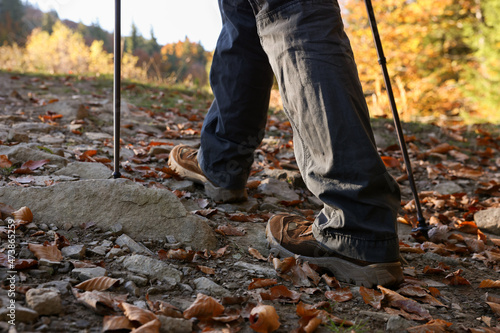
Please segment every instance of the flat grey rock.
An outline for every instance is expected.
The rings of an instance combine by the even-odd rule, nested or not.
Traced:
[[[199,278],[198,278],[193,281],[196,287],[196,290],[201,293],[211,296],[218,297],[228,296],[231,295],[231,292],[213,281],[205,277],[201,277]]]
[[[281,200],[286,201],[292,201],[300,199],[299,195],[292,189],[290,187],[285,181],[280,181],[273,178],[269,178],[262,181],[258,188],[258,189],[262,194],[269,195],[273,196]]]
[[[444,183],[437,184],[434,188],[433,190],[441,194],[445,195],[450,194],[459,193],[463,192],[463,188],[458,184],[455,182],[442,182]]]
[[[50,164],[58,165],[59,167],[67,165],[67,160],[63,157],[40,150],[35,148],[31,148],[25,144],[21,144],[14,146],[0,146],[0,155],[7,155],[10,160],[15,163],[17,162],[21,162],[23,163],[29,160],[33,160],[34,161],[47,159],[50,160]]]
[[[59,175],[70,176],[72,177],[77,176],[81,179],[108,179],[112,178],[112,171],[103,164],[102,163],[82,162],[74,162],[69,164],[65,167],[53,173],[55,175]]]
[[[169,283],[173,280],[177,283],[181,281],[182,273],[169,265],[165,262],[142,255],[135,254],[126,258],[123,262],[123,266],[131,272],[143,274],[149,277],[159,279],[157,280],[165,281]]]
[[[59,183],[48,187],[0,187],[0,202],[17,207],[28,206],[34,215],[35,223],[53,223],[60,228],[66,223],[71,223],[74,228],[84,222],[93,222],[104,230],[108,230],[118,222],[123,226],[123,230],[134,239],[152,239],[163,240],[166,235],[174,235],[178,241],[197,250],[216,249],[217,245],[217,240],[213,231],[202,217],[189,213],[173,193],[164,189],[148,188],[126,179],[109,179],[105,180],[85,180],[74,182]]]

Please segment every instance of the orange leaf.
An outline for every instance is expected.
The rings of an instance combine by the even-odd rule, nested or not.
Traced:
[[[255,258],[259,260],[266,261],[267,261],[267,257],[266,259],[258,250],[251,247],[249,247],[248,250],[251,255]]]
[[[125,302],[121,302],[119,306],[124,311],[124,315],[132,322],[138,322],[143,325],[158,318],[157,317],[154,313],[150,311]]]
[[[95,290],[102,291],[107,289],[111,287],[112,286],[119,284],[119,279],[116,279],[104,276],[102,276],[98,277],[92,278],[81,283],[75,286],[75,288],[76,288],[87,291],[91,291]]]
[[[325,281],[328,286],[336,289],[339,288],[341,288],[340,284],[336,278],[335,277],[331,277],[326,274],[323,274],[322,277]]]
[[[407,331],[410,333],[418,333],[437,332],[435,333],[443,332],[447,332],[450,330],[446,329],[452,325],[452,323],[446,321],[441,319],[434,319],[423,325],[416,326],[408,328]]]
[[[89,308],[100,314],[108,314],[114,311],[119,311],[118,305],[121,303],[126,301],[128,295],[119,295],[93,290],[95,291],[87,291],[83,293],[79,293],[76,288],[72,288],[72,291],[77,300]]]
[[[278,285],[271,288],[270,288],[268,292],[262,293],[260,294],[263,300],[276,300],[288,303],[296,303],[300,300],[301,294],[297,292],[289,290],[288,288],[282,285]]]
[[[32,171],[33,171],[50,162],[49,158],[44,160],[40,160],[36,161],[29,160],[25,162],[21,165],[21,169],[28,169]]]
[[[490,307],[493,312],[496,316],[500,317],[500,304],[492,302],[486,302]]]
[[[120,330],[130,330],[134,329],[134,325],[124,316],[104,316],[103,320],[102,331],[104,332]]]
[[[380,309],[381,307],[381,303],[383,296],[383,294],[373,289],[367,288],[361,285],[360,289],[360,293],[365,303],[370,305],[376,309]]]
[[[337,289],[333,291],[326,291],[324,296],[328,299],[333,300],[337,302],[344,302],[349,300],[353,298],[353,295],[349,287],[345,287],[347,288],[343,288]]]
[[[277,284],[277,280],[275,279],[267,279],[257,278],[253,278],[251,283],[249,284],[248,289],[250,290],[258,288],[263,288]]]
[[[33,215],[31,211],[28,207],[25,206],[12,213],[12,214],[15,220],[20,220],[28,222],[32,222],[33,220]]]
[[[184,318],[189,319],[196,317],[200,320],[211,319],[209,318],[220,316],[224,311],[224,306],[219,303],[218,301],[211,297],[200,293],[198,293],[195,301],[183,312]]]
[[[292,267],[296,265],[296,261],[295,257],[288,257],[281,260],[278,258],[273,258],[273,264],[276,271],[281,274],[286,274]]]
[[[269,305],[258,305],[252,309],[251,313],[249,318],[250,326],[254,331],[261,333],[268,333],[277,330],[280,326],[279,318],[274,307]]]
[[[9,168],[11,167],[13,163],[8,159],[7,155],[0,155],[0,168]]]
[[[400,162],[396,158],[389,156],[381,156],[383,162],[387,169],[388,168],[395,168],[400,166]]]
[[[428,288],[432,296],[436,297],[441,295],[440,291],[436,288],[434,287],[430,287]]]
[[[457,229],[462,232],[476,235],[477,233],[478,228],[475,222],[473,221],[464,221],[460,223],[459,222]]]
[[[58,249],[56,245],[34,244],[29,243],[28,245],[28,249],[40,260],[40,259],[44,259],[55,262],[59,262],[63,260],[63,257],[60,250]]]
[[[161,260],[168,259],[181,260],[183,261],[190,262],[194,259],[195,252],[191,250],[187,251],[184,249],[171,249],[167,251],[161,249],[157,252]]]
[[[215,270],[212,268],[206,266],[198,265],[197,268],[202,272],[206,274],[213,275],[215,274]]]
[[[485,279],[487,280],[484,280],[480,283],[479,288],[500,288],[500,280],[498,280],[494,281],[489,279]]]
[[[463,271],[460,269],[456,271],[447,275],[444,279],[444,283],[454,286],[461,285],[470,285],[470,282],[466,279],[461,276],[460,276]]]

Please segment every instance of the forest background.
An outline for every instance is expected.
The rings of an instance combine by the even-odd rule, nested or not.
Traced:
[[[398,107],[403,120],[433,121],[500,122],[500,20],[500,0],[384,0],[373,3]],[[113,33],[102,29],[97,22],[90,26],[59,18],[56,11],[44,12],[19,0],[0,0],[0,69],[15,72],[33,72],[53,74],[96,76],[111,75],[113,68]],[[153,28],[147,38],[138,33],[137,27],[133,24],[128,35],[123,38],[122,74],[125,79],[164,85],[180,84],[186,86],[204,89],[208,88],[208,74],[213,52],[206,51],[200,44],[191,42],[186,36],[184,41],[163,45],[158,44]],[[390,109],[363,0],[343,0],[342,5],[346,30],[351,40],[360,76],[370,108],[372,116],[389,116]]]

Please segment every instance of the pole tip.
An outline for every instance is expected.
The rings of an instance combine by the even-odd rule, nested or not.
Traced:
[[[119,171],[116,171],[115,173],[114,171],[112,175],[114,179],[122,178],[121,177],[121,175]]]

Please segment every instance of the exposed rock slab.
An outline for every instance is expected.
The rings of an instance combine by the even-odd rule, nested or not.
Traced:
[[[34,214],[35,223],[54,223],[58,228],[69,222],[74,227],[86,222],[94,222],[103,229],[109,229],[118,222],[122,225],[125,232],[135,239],[163,239],[167,235],[174,235],[177,240],[196,249],[215,249],[217,245],[215,234],[202,217],[189,213],[173,193],[165,189],[149,188],[125,179],[111,179],[107,180],[84,180],[76,182],[59,183],[48,187],[0,187],[0,202],[17,207],[28,206]]]

